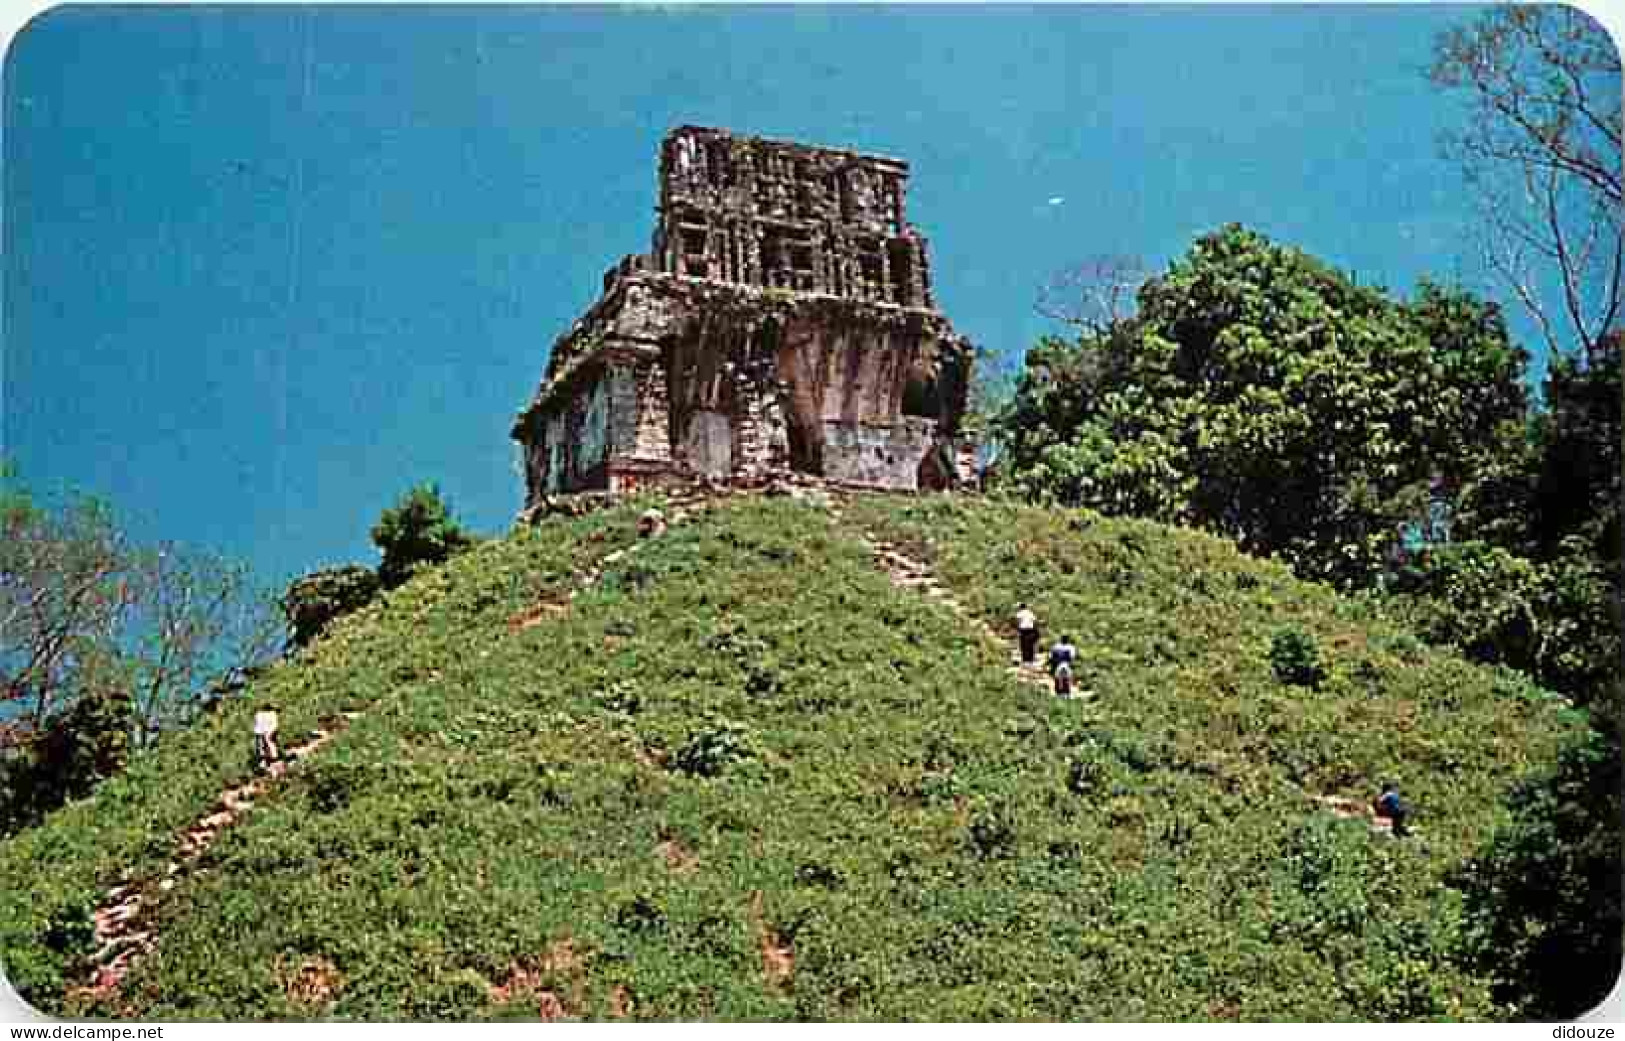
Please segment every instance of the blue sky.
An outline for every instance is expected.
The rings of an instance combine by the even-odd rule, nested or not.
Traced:
[[[1462,111],[1424,79],[1434,34],[1477,13],[1469,6],[714,8],[659,5],[621,8],[435,7],[68,7],[47,12],[14,40],[5,69],[3,449],[35,488],[76,487],[108,498],[143,538],[172,538],[247,559],[269,583],[324,565],[377,560],[366,533],[380,511],[416,481],[437,480],[465,524],[487,534],[508,526],[524,491],[508,426],[537,385],[551,341],[593,300],[604,268],[650,242],[658,139],[688,122],[900,156],[912,164],[910,217],[930,238],[939,304],[977,344],[1014,357],[1050,327],[1031,310],[1035,287],[1057,268],[1094,254],[1136,254],[1158,268],[1217,225],[1237,220],[1378,284],[1408,292],[1421,275],[1488,289],[1468,233],[1472,210],[1460,179],[1435,144]],[[1514,325],[1531,352],[1538,346],[1521,318]]]

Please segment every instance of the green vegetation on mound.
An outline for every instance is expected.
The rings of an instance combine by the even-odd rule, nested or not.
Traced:
[[[1443,882],[1505,819],[1500,800],[1517,779],[1550,764],[1569,725],[1560,706],[1522,680],[1438,653],[1335,596],[1209,537],[1150,524],[957,500],[873,497],[853,502],[843,523],[795,502],[747,500],[724,505],[613,562],[595,585],[559,611],[572,577],[633,542],[637,504],[517,533],[451,560],[348,618],[250,692],[280,702],[290,738],[340,710],[365,713],[226,831],[158,907],[159,946],[137,964],[114,1002],[80,1011],[174,1018],[477,1018],[557,1014],[665,1019],[1365,1019],[1493,1017],[1488,981],[1457,966],[1462,899]],[[249,702],[239,703],[0,850],[6,971],[41,1008],[62,1009],[63,977],[89,948],[87,912],[106,884],[161,869],[179,831],[247,770]],[[1050,636],[1073,633],[1093,701],[1061,702],[1007,674],[1005,653],[940,604],[891,585],[856,539],[859,524],[924,556],[971,611],[1003,627],[1018,598],[1034,604]],[[1380,778],[1394,778],[1417,804],[1417,839],[1398,842],[1326,813],[1311,795],[1369,796]],[[1272,639],[1289,626],[1314,640],[1322,673],[1313,687],[1282,683],[1269,662]]]

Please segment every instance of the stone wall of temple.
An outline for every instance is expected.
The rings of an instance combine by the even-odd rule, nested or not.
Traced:
[[[660,216],[651,256],[653,266],[663,272],[767,289],[820,293],[844,298],[928,308],[932,306],[924,238],[908,225],[905,212],[908,166],[898,159],[743,137],[710,128],[683,127],[669,134],[662,148]]]
[[[938,487],[958,480],[958,422],[964,408],[972,351],[933,305],[925,240],[906,221],[907,165],[900,160],[739,136],[711,128],[679,127],[661,147],[660,212],[650,256],[626,258],[604,275],[604,295],[555,343],[542,386],[514,424],[513,436],[526,447],[527,506],[544,496],[593,489],[616,491],[687,479],[749,484],[790,469],[875,488]]]

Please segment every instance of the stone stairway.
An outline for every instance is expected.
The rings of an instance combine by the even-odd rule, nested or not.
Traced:
[[[877,567],[886,573],[897,588],[913,590],[948,609],[990,643],[1007,651],[1010,657],[1005,671],[1019,682],[1048,691],[1052,690],[1052,681],[1042,666],[1021,664],[1012,639],[1000,633],[989,623],[973,614],[936,576],[931,566],[908,555],[896,544],[880,539],[867,529],[857,528],[859,542],[870,552]],[[848,524],[843,507],[849,500],[851,492],[835,491],[830,495],[828,508],[832,517],[839,523]],[[1075,687],[1070,699],[1089,700],[1096,696],[1092,690]]]
[[[1367,823],[1372,833],[1392,835],[1393,822],[1389,817],[1377,817],[1371,806],[1364,801],[1343,796],[1329,795],[1310,795],[1312,801],[1339,818],[1361,820]]]
[[[244,816],[271,782],[281,778],[292,765],[315,753],[345,729],[360,714],[344,713],[311,732],[303,743],[292,748],[264,774],[223,791],[209,811],[181,833],[172,857],[160,873],[109,888],[92,914],[96,951],[90,958],[94,968],[90,982],[72,992],[76,997],[100,998],[116,990],[136,960],[152,949],[157,939],[149,921],[160,898],[176,886],[218,835]]]

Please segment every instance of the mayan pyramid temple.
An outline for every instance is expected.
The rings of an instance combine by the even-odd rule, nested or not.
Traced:
[[[974,352],[934,303],[927,241],[906,219],[907,163],[893,158],[737,135],[718,129],[683,126],[668,133],[660,148],[658,217],[650,253],[625,257],[604,275],[602,296],[554,344],[542,384],[511,430],[524,452],[528,510],[558,495],[588,491],[618,493],[701,481],[728,486],[756,486],[784,475],[802,474],[849,486],[894,489],[948,488],[969,477],[973,453],[959,436]]]

